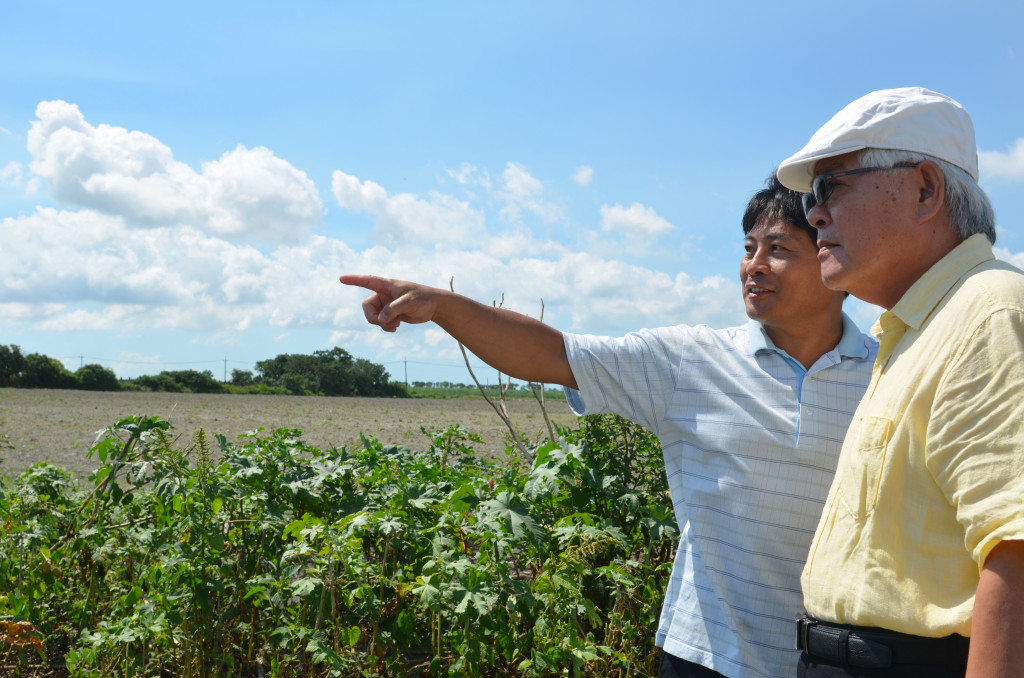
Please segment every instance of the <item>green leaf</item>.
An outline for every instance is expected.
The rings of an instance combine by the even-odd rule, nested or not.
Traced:
[[[482,503],[482,509],[486,515],[493,516],[501,520],[516,538],[528,538],[535,543],[540,541],[544,535],[544,531],[530,515],[528,507],[517,497],[509,492],[502,492],[494,499]]]
[[[306,577],[295,581],[292,585],[292,590],[295,595],[301,597],[312,593],[322,583],[321,579],[312,577]]]
[[[131,608],[142,599],[143,595],[141,588],[136,586],[123,596],[121,601],[123,606],[126,608]]]
[[[557,492],[560,486],[560,466],[552,463],[541,465],[537,464],[531,471],[529,479],[524,489],[525,494],[529,499],[536,501]]]
[[[440,603],[442,593],[440,588],[443,581],[442,576],[435,574],[424,577],[417,577],[418,584],[414,586],[412,590],[414,594],[418,596],[421,607],[432,609],[437,609]]]
[[[341,639],[350,647],[355,647],[360,641],[362,634],[360,627],[356,626],[351,626],[347,627],[343,627],[340,631]]]
[[[468,483],[460,486],[448,496],[447,500],[451,511],[456,512],[461,512],[474,509],[480,504],[475,485]]]

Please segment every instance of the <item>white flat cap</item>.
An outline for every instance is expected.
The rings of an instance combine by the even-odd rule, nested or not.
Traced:
[[[791,189],[802,192],[810,192],[814,166],[820,160],[867,148],[893,149],[928,154],[964,169],[978,181],[978,163],[974,127],[969,114],[958,102],[944,95],[919,87],[875,91],[850,103],[815,133],[805,147],[779,165],[777,176],[781,183]]]

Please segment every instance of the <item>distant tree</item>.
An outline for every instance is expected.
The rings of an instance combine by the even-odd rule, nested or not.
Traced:
[[[164,371],[157,375],[143,375],[136,378],[135,383],[139,385],[143,390],[162,392],[180,392],[184,391],[183,386],[177,382]]]
[[[212,371],[206,370],[201,372],[193,370],[186,370],[182,371],[176,371],[164,372],[175,381],[180,384],[187,390],[193,393],[221,393],[225,390],[223,384],[217,380]]]
[[[25,355],[25,367],[17,385],[24,388],[76,388],[78,384],[73,374],[65,368],[59,360],[37,353]]]
[[[0,387],[9,387],[18,385],[21,376],[25,368],[25,357],[21,354],[20,347],[15,345],[0,345]]]
[[[88,364],[81,367],[75,373],[75,377],[79,388],[84,390],[101,391],[116,391],[120,390],[120,384],[114,372],[98,364]]]
[[[281,354],[272,359],[257,362],[255,367],[257,374],[255,381],[266,385],[283,387],[294,394],[313,394],[331,396],[386,396],[407,395],[403,387],[390,384],[388,374],[382,366],[363,359],[357,359],[339,346],[328,350],[315,351],[312,355],[298,354]]]
[[[289,372],[284,374],[281,378],[279,384],[288,390],[288,392],[294,395],[305,395],[313,393],[309,388],[309,382],[302,374]]]
[[[336,348],[329,352],[319,351],[314,353],[315,362],[314,369],[314,375],[317,387],[316,392],[329,396],[354,395],[358,390],[357,382],[358,378],[351,355],[341,349]],[[359,361],[354,362],[357,366]]]
[[[383,366],[361,358],[356,360],[353,366],[354,380],[354,395],[366,396],[379,395],[386,390],[389,380],[389,375]]]
[[[210,370],[201,372],[193,370],[185,370],[183,371],[164,371],[155,376],[143,376],[136,379],[137,383],[147,390],[156,391],[202,393],[224,393],[225,387],[218,381]]]
[[[248,370],[232,369],[231,384],[238,386],[248,386],[253,384],[254,379],[253,372]]]

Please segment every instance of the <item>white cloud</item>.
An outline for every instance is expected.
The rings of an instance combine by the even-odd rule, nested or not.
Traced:
[[[505,188],[511,196],[517,199],[530,199],[543,193],[543,184],[529,173],[523,166],[517,163],[509,162],[502,175]]]
[[[18,163],[14,161],[10,161],[7,165],[0,169],[0,186],[5,186],[15,188],[21,188],[23,185],[23,173],[22,166]]]
[[[147,329],[209,330],[232,329],[258,322],[287,326],[324,325],[330,318],[329,302],[337,287],[336,276],[355,255],[343,243],[315,236],[301,246],[279,248],[267,255],[249,246],[230,243],[188,227],[157,227],[141,231],[128,228],[122,218],[87,210],[72,213],[40,208],[32,216],[0,220],[0,304],[32,304],[47,309],[32,320],[40,327],[58,330],[91,329],[124,330]]]
[[[1011,180],[1024,180],[1024,138],[1019,138],[1009,152],[1005,153],[997,151],[979,151],[979,165],[982,173]]]
[[[479,186],[489,190],[492,186],[490,175],[486,170],[482,170],[470,163],[463,163],[458,170],[447,169],[447,174],[461,185],[472,186]]]
[[[74,212],[40,209],[34,215],[0,220],[0,323],[47,331],[153,332],[184,331],[225,337],[224,344],[243,331],[262,331],[284,336],[304,328],[321,331],[324,344],[362,342],[359,355],[399,355],[408,359],[461,361],[456,344],[434,327],[404,328],[393,336],[365,323],[359,303],[368,293],[338,284],[338,273],[363,272],[415,280],[447,289],[453,276],[456,291],[488,304],[504,297],[504,306],[537,318],[544,302],[546,322],[562,330],[618,335],[640,327],[703,322],[719,327],[744,322],[737,283],[714,276],[698,280],[682,275],[674,276],[590,254],[566,251],[518,257],[455,246],[418,250],[376,246],[357,253],[337,240],[315,235],[307,242],[266,253],[185,227],[129,228],[122,218],[87,210]]]
[[[491,236],[481,243],[481,250],[491,256],[501,259],[514,259],[535,256],[546,258],[561,256],[570,250],[566,246],[553,240],[537,239],[527,231],[522,230],[515,232],[503,233]]]
[[[1024,252],[1013,253],[1006,249],[999,247],[994,247],[994,253],[996,257],[1011,264],[1020,269],[1024,270]]]
[[[0,302],[0,317],[12,321],[27,321],[31,322],[36,320],[57,314],[67,308],[67,304],[59,303],[53,303],[43,304],[19,302]]]
[[[639,203],[633,203],[627,208],[617,204],[613,206],[605,205],[601,207],[602,222],[601,227],[605,232],[618,231],[645,236],[658,236],[671,230],[675,227],[668,221],[657,214],[653,208],[647,207]]]
[[[26,180],[23,166],[19,162],[11,161],[7,165],[0,169],[0,187],[6,187],[21,190],[27,195],[31,196],[37,193],[39,180],[35,176]]]
[[[520,222],[524,211],[534,214],[548,224],[561,218],[563,212],[555,204],[543,198],[544,187],[541,181],[537,179],[522,165],[512,162],[508,162],[502,174],[503,185],[499,195],[507,204],[501,211],[502,216],[513,222]]]
[[[237,147],[217,159],[203,164],[201,173],[174,159],[171,150],[149,134],[103,124],[94,126],[87,122],[76,106],[63,101],[40,102],[28,136],[28,149],[33,157],[31,171],[50,182],[55,200],[126,218],[125,225],[151,227],[185,224],[210,234],[275,242],[294,242],[307,236],[309,227],[319,223],[322,207],[316,188],[307,175],[276,156],[269,149]]]
[[[501,178],[496,186],[488,171],[469,163],[463,163],[457,170],[447,169],[446,174],[456,181],[466,192],[466,196],[473,201],[482,200],[489,204],[501,204],[500,215],[507,221],[520,226],[526,215],[532,214],[545,223],[551,223],[563,218],[563,210],[556,204],[544,196],[545,188],[542,182],[531,174],[528,169],[519,163],[508,162],[501,174]],[[475,189],[482,189],[479,196]]]
[[[429,201],[407,192],[390,197],[384,188],[371,180],[361,181],[356,177],[337,170],[333,173],[332,191],[340,206],[357,211],[367,211],[375,215],[377,219],[374,231],[379,241],[390,246],[401,247],[407,245],[446,243],[468,243],[480,238],[485,232],[483,213],[449,195],[431,192]]]
[[[581,186],[588,186],[592,181],[594,174],[593,168],[589,166],[578,167],[572,175],[572,179]]]
[[[373,214],[376,244],[358,253],[337,239],[311,234],[288,242],[284,221],[311,224],[320,200],[295,198],[314,190],[304,175],[265,149],[234,149],[196,172],[173,159],[171,150],[147,134],[87,123],[75,107],[60,101],[41,104],[29,138],[33,172],[51,183],[54,197],[81,207],[75,211],[40,207],[30,216],[0,218],[0,325],[50,332],[156,333],[193,332],[181,342],[229,344],[257,333],[267,342],[314,336],[325,342],[361,342],[371,356],[396,355],[409,359],[462,361],[455,342],[429,324],[388,335],[366,323],[359,304],[367,292],[343,287],[336,278],[342,272],[364,272],[408,279],[446,288],[453,277],[456,291],[487,303],[504,297],[504,306],[537,317],[544,302],[545,321],[561,329],[617,335],[643,326],[703,322],[721,326],[744,321],[737,285],[715,276],[701,279],[670,275],[621,261],[623,249],[613,246],[581,253],[522,223],[489,234],[483,209],[504,209],[549,220],[558,218],[561,210],[546,197],[544,184],[518,163],[508,163],[494,187],[486,170],[468,164],[448,174],[462,186],[484,189],[483,200],[464,201],[439,192],[390,194],[383,185],[339,171],[333,173],[332,192],[340,206]],[[647,207],[607,208],[605,220],[612,230],[660,233],[672,226]],[[0,171],[4,181],[24,181],[25,169],[16,163]],[[248,242],[255,234],[277,238],[276,248],[260,250]],[[580,236],[599,237],[597,228]]]
[[[8,136],[13,136],[12,132],[9,131],[9,130],[2,126],[0,126],[0,133],[4,134]]]

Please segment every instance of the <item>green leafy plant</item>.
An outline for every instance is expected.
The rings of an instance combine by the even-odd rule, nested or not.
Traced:
[[[59,468],[40,464],[0,486],[0,649],[0,672],[44,667],[83,676],[445,676],[654,675],[653,633],[676,539],[656,437],[616,418],[588,418],[579,429],[561,431],[562,445],[547,442],[533,449],[530,468],[480,459],[472,449],[477,437],[457,425],[430,432],[423,450],[384,445],[368,437],[352,448],[315,449],[303,443],[300,430],[252,431],[232,442],[200,431],[191,441],[176,440],[162,418],[129,416],[109,428],[90,451],[101,463],[84,490]],[[25,630],[30,641],[13,645],[14,629]]]

